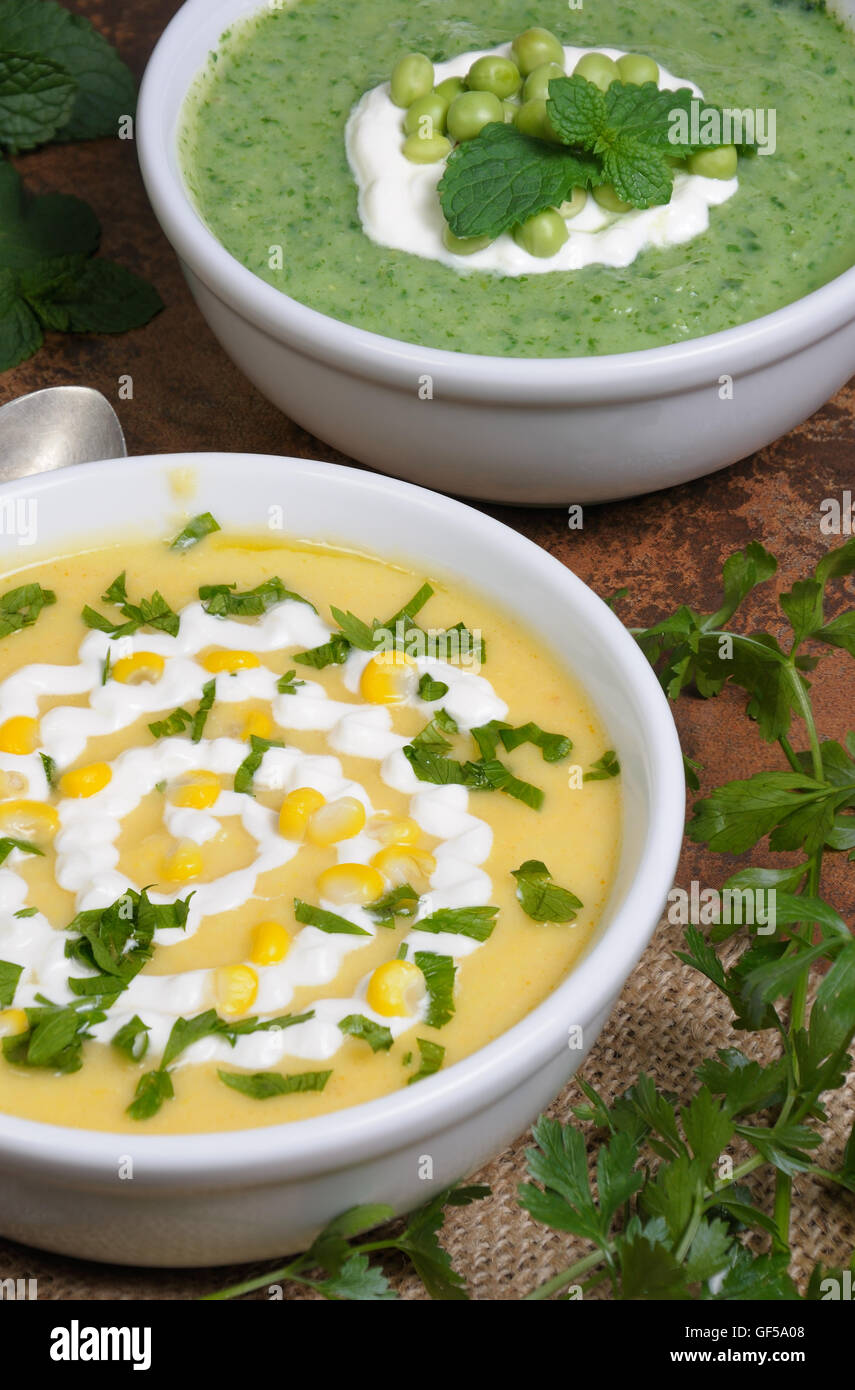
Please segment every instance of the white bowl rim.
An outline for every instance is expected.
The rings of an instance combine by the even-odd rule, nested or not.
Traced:
[[[500,540],[508,561],[563,592],[562,600],[597,629],[599,638],[624,670],[645,729],[653,815],[648,825],[640,867],[602,936],[563,982],[519,1023],[467,1057],[417,1085],[322,1116],[250,1129],[150,1136],[64,1127],[3,1114],[0,1118],[0,1167],[20,1162],[49,1176],[60,1172],[63,1181],[91,1181],[115,1172],[116,1156],[131,1148],[135,1159],[135,1188],[166,1187],[175,1180],[198,1189],[237,1185],[250,1176],[257,1181],[305,1176],[346,1168],[453,1125],[463,1108],[476,1113],[530,1077],[542,1063],[560,1052],[570,1022],[592,1020],[616,998],[649,939],[653,915],[666,900],[682,845],[685,791],[681,750],[668,701],[640,648],[607,604],[559,560],[511,528],[463,503],[403,481],[347,467],[298,458],[213,451],[208,453],[162,454],[93,463],[0,484],[0,497],[22,489],[31,497],[71,487],[112,467],[115,474],[180,466],[198,469],[203,492],[205,461],[226,459],[289,468],[295,485],[327,479],[336,486],[371,490],[378,502],[392,495],[408,497],[415,505],[466,517],[468,527]]]
[[[152,54],[142,82],[137,117],[137,144],[143,179],[155,213],[179,257],[222,302],[279,341],[290,343],[317,359],[343,367],[356,376],[391,381],[412,391],[413,381],[423,372],[441,377],[443,395],[450,399],[489,400],[495,405],[523,403],[564,405],[577,401],[627,400],[680,394],[685,388],[713,382],[724,371],[731,377],[786,358],[837,330],[855,316],[855,266],[787,306],[733,328],[676,344],[592,357],[499,357],[423,347],[344,323],[304,304],[262,280],[229,253],[202,220],[178,169],[174,148],[174,127],[166,129],[163,94],[171,92],[187,51],[194,51],[199,24],[210,14],[210,0],[186,0],[163,32]],[[223,0],[223,25],[264,8],[250,0]],[[181,76],[182,100],[205,63],[201,58],[189,76]]]

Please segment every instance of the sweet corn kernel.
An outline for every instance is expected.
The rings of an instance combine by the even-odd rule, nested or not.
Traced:
[[[101,791],[111,781],[112,773],[109,765],[103,762],[98,762],[64,773],[60,779],[59,789],[62,796],[73,798],[85,798],[90,797]]]
[[[380,652],[368,662],[363,671],[360,682],[360,691],[364,699],[372,703],[387,705],[403,703],[415,688],[417,672],[415,662],[405,653],[396,649],[385,652]]]
[[[371,864],[380,871],[392,886],[408,883],[419,892],[423,892],[429,885],[431,876],[436,868],[436,860],[430,852],[408,844],[392,844],[379,851],[371,860]]]
[[[26,1012],[19,1008],[9,1008],[0,1012],[0,1037],[12,1036],[27,1031],[29,1025]]]
[[[279,828],[284,838],[292,840],[300,840],[304,837],[310,816],[326,803],[324,796],[313,787],[302,787],[291,791],[286,796],[280,809]]]
[[[417,823],[409,817],[393,815],[387,812],[380,812],[372,816],[368,824],[368,835],[386,845],[417,844],[421,837],[421,830]]]
[[[318,846],[326,846],[351,838],[359,833],[365,827],[366,815],[364,805],[357,798],[345,796],[323,806],[312,813],[308,821],[307,837],[310,842]]]
[[[424,977],[418,967],[410,961],[394,959],[383,963],[373,971],[367,987],[366,1000],[372,1011],[385,1017],[408,1016],[414,1012],[425,991]]]
[[[325,870],[318,876],[318,887],[320,895],[323,899],[340,904],[352,903],[363,904],[371,903],[383,895],[386,886],[383,877],[376,868],[356,863],[340,863]]]
[[[21,755],[25,755],[33,752],[37,746],[39,729],[38,720],[27,716],[14,716],[5,721],[0,728],[0,750],[6,753]]]
[[[202,870],[203,864],[203,857],[200,848],[192,843],[180,845],[173,854],[164,859],[161,868],[161,874],[164,879],[175,882],[183,882],[198,877]]]
[[[250,954],[253,962],[260,965],[271,965],[284,959],[290,949],[291,937],[284,927],[278,922],[270,920],[259,923],[253,930],[251,950]]]
[[[243,669],[257,668],[261,664],[257,655],[253,652],[242,650],[223,650],[210,651],[202,660],[202,666],[211,673],[233,672]]]
[[[121,659],[112,666],[110,674],[115,681],[131,684],[144,681],[152,683],[161,678],[165,668],[165,662],[163,656],[152,652],[141,651]]]
[[[245,1013],[253,1006],[258,990],[258,976],[250,966],[240,964],[218,967],[215,971],[215,992],[218,1006],[221,1013],[229,1017],[233,1017]]]
[[[211,807],[216,801],[222,789],[218,774],[205,770],[200,770],[190,774],[189,779],[169,792],[174,805],[202,810]]]
[[[54,836],[59,827],[59,817],[55,807],[47,803],[23,799],[17,799],[0,803],[0,832],[19,838],[29,840],[38,844],[43,843]]]
[[[273,720],[267,712],[259,710],[249,712],[245,721],[242,733],[243,739],[248,740],[253,736],[270,739],[274,729]]]

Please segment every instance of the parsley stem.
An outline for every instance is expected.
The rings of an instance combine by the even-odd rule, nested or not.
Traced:
[[[609,1257],[612,1247],[605,1247],[594,1252],[561,1271],[543,1284],[525,1296],[524,1301],[541,1301],[562,1290],[576,1281],[578,1276],[596,1267]]]

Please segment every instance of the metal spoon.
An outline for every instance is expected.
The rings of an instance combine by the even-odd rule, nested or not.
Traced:
[[[40,390],[17,398],[0,409],[0,482],[61,468],[78,463],[127,456],[127,449],[121,425],[111,405],[101,393],[91,388],[79,386],[64,386]]]

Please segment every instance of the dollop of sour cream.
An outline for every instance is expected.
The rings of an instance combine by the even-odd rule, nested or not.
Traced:
[[[345,776],[337,753],[375,761],[385,784],[408,796],[411,819],[439,842],[432,851],[437,864],[406,939],[409,955],[420,949],[461,959],[482,944],[460,934],[420,932],[418,922],[441,908],[488,905],[492,882],[481,867],[492,850],[490,825],[469,812],[467,788],[420,783],[401,750],[408,740],[393,731],[390,709],[358,699],[360,676],[370,653],[353,650],[343,668],[344,686],[355,700],[333,700],[319,682],[306,679],[293,694],[278,693],[276,674],[265,665],[216,678],[216,701],[268,700],[278,728],[322,732],[331,753],[309,754],[290,746],[266,750],[254,785],[283,792],[313,786],[329,801],[346,795],[363,801],[368,819],[377,810],[359,781]],[[224,817],[238,817],[257,848],[251,864],[204,882],[192,882],[173,894],[149,892],[154,903],[169,903],[193,890],[186,928],[157,930],[155,945],[172,945],[197,931],[207,916],[251,903],[259,875],[293,860],[302,847],[279,834],[277,813],[248,795],[224,788],[206,812],[176,806],[169,801],[169,783],[198,768],[231,777],[248,753],[241,739],[168,737],[118,753],[107,785],[90,797],[59,799],[56,841],[56,882],[74,895],[78,911],[107,906],[136,884],[120,871],[118,841],[124,820],[155,788],[164,787],[163,823],[174,837],[204,845],[219,835]],[[16,715],[38,716],[40,696],[60,699],[41,719],[42,747],[61,771],[85,752],[88,742],[199,699],[211,675],[196,657],[209,646],[263,652],[297,650],[327,642],[331,631],[308,605],[287,599],[253,623],[211,616],[196,602],[181,611],[177,636],[153,632],[122,638],[121,654],[154,651],[165,659],[160,679],[135,685],[103,679],[105,659],[116,650],[109,635],[93,630],[82,640],[76,665],[25,665],[0,684],[0,722]],[[321,1061],[332,1057],[345,1040],[338,1022],[355,1012],[389,1028],[395,1037],[425,1016],[424,1003],[411,1016],[387,1018],[373,1012],[365,997],[370,974],[366,974],[349,997],[320,997],[313,1003],[314,1017],[289,1027],[239,1036],[232,1047],[223,1037],[204,1038],[179,1055],[177,1067],[216,1059],[240,1068],[265,1069],[286,1056]],[[29,856],[14,848],[0,870],[0,959],[23,966],[14,1007],[28,1008],[42,995],[61,1005],[76,1000],[67,978],[93,973],[65,956],[66,922],[51,922],[43,912],[16,918],[27,901],[28,883],[19,871]],[[310,925],[297,930],[286,958],[270,966],[253,965],[260,983],[252,1013],[264,1020],[284,1013],[297,988],[333,983],[346,956],[370,944],[380,930],[363,907],[321,901],[318,905],[360,926],[367,935],[330,934]],[[137,1013],[149,1029],[149,1058],[162,1054],[174,1021],[216,1006],[213,969],[202,968],[171,974],[139,973],[91,1034],[105,1044]],[[505,716],[508,708],[485,678],[463,667],[428,657],[415,657],[416,668],[450,687],[442,703],[463,731]],[[29,800],[48,802],[50,790],[40,755],[0,754],[0,771],[15,775]],[[336,846],[339,862],[368,863],[382,846],[367,830]],[[412,694],[407,702],[429,721],[436,708]],[[62,704],[67,695],[87,696],[87,704]]]
[[[447,250],[442,238],[445,222],[436,188],[447,163],[415,164],[403,155],[402,110],[391,101],[388,82],[367,91],[353,109],[346,127],[346,152],[359,191],[358,210],[364,232],[375,243],[443,263],[459,271],[486,271],[513,276],[577,270],[593,263],[625,268],[647,247],[683,244],[708,230],[710,207],[724,203],[738,190],[738,177],[720,181],[675,170],[673,195],[669,204],[615,215],[602,208],[590,194],[581,212],[567,221],[568,239],[555,256],[543,259],[529,255],[507,231],[482,250],[462,257]],[[488,54],[511,56],[509,43],[490,49],[464,53],[435,66],[435,84],[453,76],[464,77],[475,60]],[[659,87],[670,91],[688,87],[699,99],[704,95],[695,83],[674,75],[660,66]],[[565,69],[569,74],[588,49],[565,46]],[[614,59],[623,56],[624,50],[603,47],[597,50]]]

